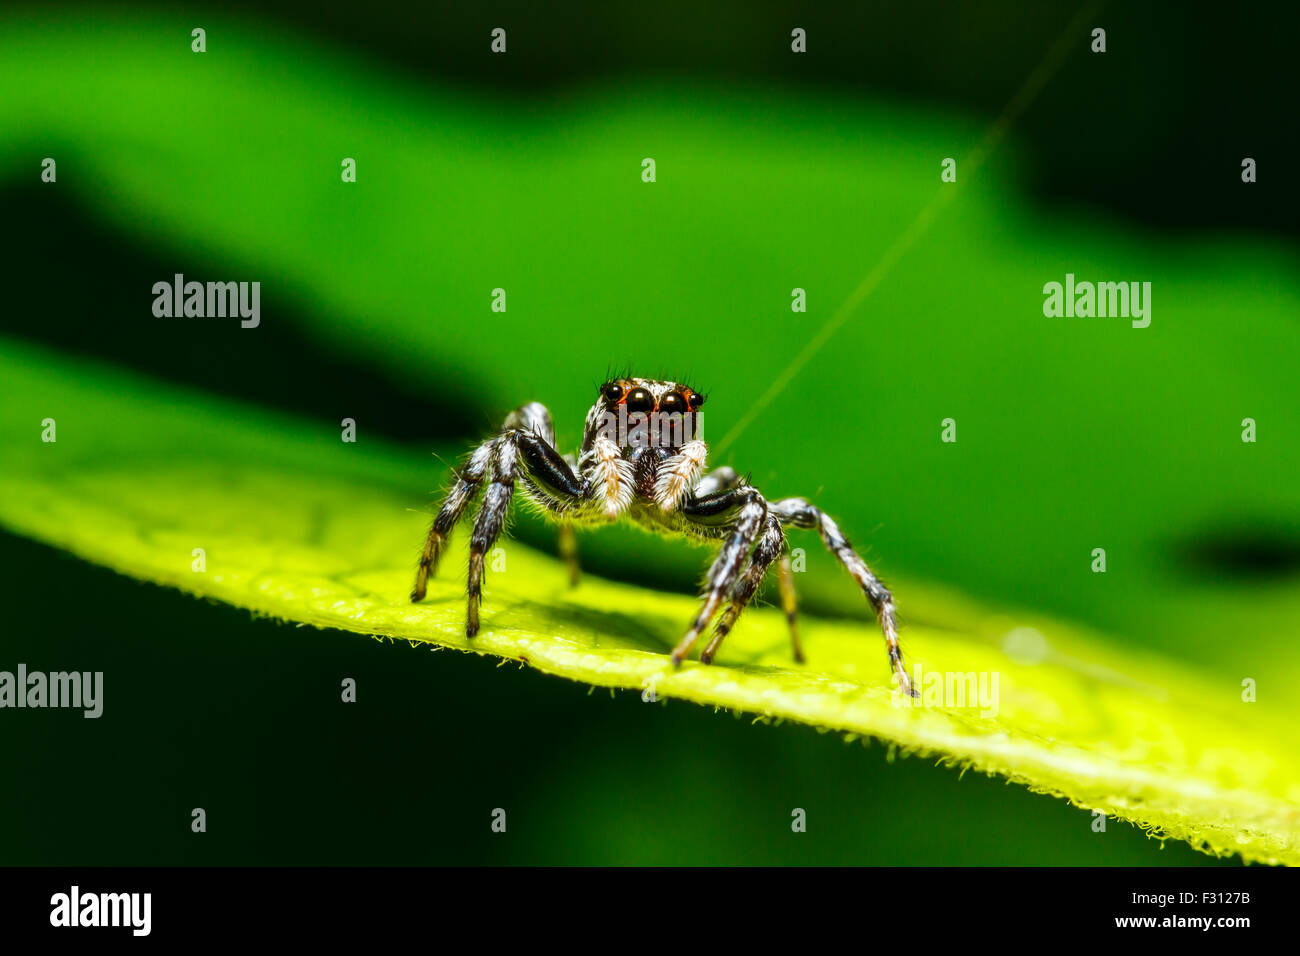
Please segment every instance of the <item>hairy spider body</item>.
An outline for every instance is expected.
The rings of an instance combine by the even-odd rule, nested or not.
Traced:
[[[700,436],[699,411],[706,398],[682,383],[642,378],[619,378],[601,385],[598,399],[588,413],[578,455],[565,457],[556,452],[554,427],[548,410],[537,402],[521,406],[508,416],[499,433],[475,449],[460,469],[432,524],[420,557],[411,601],[421,601],[451,532],[473,502],[481,497],[471,536],[468,575],[467,637],[477,635],[485,558],[505,524],[515,490],[521,490],[527,502],[561,526],[561,552],[578,582],[573,527],[604,524],[624,517],[652,531],[722,543],[706,577],[702,607],[670,656],[677,667],[712,621],[715,631],[699,658],[708,664],[775,564],[796,661],[803,661],[796,620],[796,601],[785,527],[816,530],[829,551],[847,568],[878,615],[892,668],[902,692],[916,695],[903,666],[893,597],[852,547],[831,518],[801,497],[768,502],[759,490],[725,466],[706,472],[707,447]]]

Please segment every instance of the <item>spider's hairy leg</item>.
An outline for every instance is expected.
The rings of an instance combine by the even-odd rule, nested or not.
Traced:
[[[468,591],[466,637],[473,638],[479,630],[479,610],[484,573],[485,557],[504,526],[513,494],[518,450],[518,432],[511,431],[504,434],[498,439],[492,459],[490,481],[484,494],[484,499],[475,522],[471,538],[468,565]]]
[[[485,556],[505,525],[517,475],[523,477],[526,493],[535,503],[562,520],[587,501],[589,486],[552,447],[554,435],[548,411],[538,403],[530,403],[510,413],[499,436],[481,444],[462,470],[434,520],[422,554],[412,598],[416,602],[424,597],[428,574],[435,568],[451,530],[486,484],[486,493],[474,525],[469,555],[467,637],[477,634]]]
[[[531,432],[553,449],[557,443],[552,419],[548,410],[541,403],[533,402],[515,409],[507,418],[504,426],[507,430],[515,428]],[[580,567],[578,561],[576,537],[572,523],[561,521],[558,534],[559,553],[568,568],[571,587],[576,587],[580,579]],[[577,464],[573,456],[567,454],[563,459],[571,473],[576,469]]]
[[[589,486],[575,475],[564,460],[546,439],[536,431],[511,426],[516,414],[531,407],[526,406],[506,420],[508,428],[497,440],[490,467],[490,478],[471,538],[468,571],[467,638],[473,638],[478,632],[485,557],[505,525],[517,477],[523,480],[526,495],[536,504],[563,520],[571,510],[586,503]]]
[[[726,512],[734,513],[727,524],[730,530],[708,574],[704,602],[691,627],[671,654],[674,666],[679,665],[715,614],[740,574],[767,515],[767,503],[759,491],[751,486],[743,486],[702,498],[691,497],[682,505],[681,514],[691,520],[714,518]]]
[[[492,439],[480,445],[473,453],[465,466],[457,473],[455,483],[446,496],[437,514],[433,520],[421,554],[411,597],[412,602],[419,602],[425,597],[428,577],[436,571],[437,565],[451,531],[461,518],[466,508],[478,495],[496,444],[497,439]]]
[[[853,576],[875,611],[885,638],[890,663],[902,692],[914,697],[919,697],[905,670],[899,645],[897,614],[892,594],[854,550],[834,521],[826,514],[802,498],[786,498],[773,503],[771,508],[783,521],[801,528],[817,530],[826,546]]]
[[[784,552],[786,543],[784,532],[777,516],[769,512],[764,520],[763,531],[744,571],[734,582],[729,595],[729,605],[718,620],[714,635],[700,656],[701,662],[710,663],[741,613],[753,598],[771,566]]]

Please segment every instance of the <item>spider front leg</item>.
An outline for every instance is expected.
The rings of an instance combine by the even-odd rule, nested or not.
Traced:
[[[670,655],[675,666],[679,666],[737,581],[767,515],[767,503],[757,489],[745,485],[698,498],[692,495],[681,506],[681,514],[690,521],[708,525],[711,519],[723,519],[722,527],[731,529],[708,574],[704,602],[691,627]]]
[[[805,662],[795,617],[795,598],[787,545],[783,529],[777,516],[769,512],[765,517],[761,537],[740,574],[735,579],[729,592],[729,605],[715,627],[715,634],[699,658],[703,663],[711,663],[723,641],[733,627],[740,614],[753,598],[772,564],[779,559],[780,590],[789,628],[794,660],[800,663]],[[723,466],[705,476],[695,488],[697,504],[687,515],[708,509],[702,499],[714,496],[720,491],[733,489],[740,484],[740,479],[732,468]]]
[[[413,602],[423,598],[428,574],[434,569],[451,530],[486,483],[483,503],[475,520],[470,546],[468,573],[467,638],[477,635],[485,557],[504,527],[517,478],[523,481],[530,501],[561,518],[587,500],[587,484],[576,476],[545,435],[553,436],[545,408],[535,403],[518,408],[507,418],[502,434],[479,447],[462,473],[435,518],[425,546],[412,595]]]
[[[506,418],[505,429],[518,428],[533,433],[552,449],[556,447],[556,438],[552,419],[548,410],[541,404],[535,402],[519,407]],[[580,579],[580,569],[575,531],[572,523],[560,520],[558,532],[558,551],[568,570],[570,587],[577,587]],[[570,480],[576,475],[577,461],[572,455],[564,455],[563,462],[568,467]],[[558,502],[548,509],[558,515],[562,513],[563,509]]]
[[[471,456],[465,467],[457,474],[455,483],[445,499],[432,523],[421,554],[411,597],[412,603],[417,603],[425,598],[428,577],[436,571],[438,563],[452,529],[460,520],[467,506],[477,497],[495,449],[497,439],[492,439],[480,445]]]
[[[897,614],[892,594],[854,550],[834,521],[822,511],[802,498],[786,498],[773,503],[770,510],[783,521],[801,528],[817,530],[826,546],[849,571],[871,604],[877,616],[885,638],[890,663],[902,692],[914,697],[920,696],[912,684],[905,670],[899,645]]]
[[[785,535],[778,516],[769,511],[765,520],[763,532],[748,564],[733,586],[729,597],[730,603],[716,625],[714,635],[701,656],[701,662],[710,663],[742,612],[753,598],[773,563],[780,559],[781,593],[789,627],[795,662],[803,663],[804,658],[794,617],[794,594]]]
[[[494,451],[491,468],[491,481],[485,493],[483,503],[476,518],[470,542],[468,566],[468,589],[466,638],[473,638],[478,632],[485,557],[504,526],[513,494],[518,456],[518,432],[511,431],[501,436]]]
[[[568,465],[548,442],[532,431],[512,430],[503,434],[498,440],[491,467],[491,478],[471,536],[468,571],[467,638],[473,638],[478,631],[485,558],[504,526],[517,477],[524,482],[526,494],[532,502],[555,515],[562,517],[570,510],[584,502],[587,496],[587,485],[573,473]]]

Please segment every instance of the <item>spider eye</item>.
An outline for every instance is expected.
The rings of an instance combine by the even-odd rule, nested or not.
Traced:
[[[704,396],[694,392],[692,392],[688,398],[689,405],[692,410],[698,409],[704,402]]]
[[[616,383],[610,383],[605,386],[603,390],[605,396],[609,401],[616,402],[620,400],[624,393],[623,387]]]
[[[684,411],[686,403],[680,394],[674,392],[670,392],[662,396],[659,402],[659,410],[663,413],[675,413]]]
[[[654,406],[654,399],[649,390],[639,387],[632,390],[628,395],[626,405],[629,412],[648,412],[652,410]]]

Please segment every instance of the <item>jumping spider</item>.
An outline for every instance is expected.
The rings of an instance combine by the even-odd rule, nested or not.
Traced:
[[[481,491],[485,494],[473,526],[469,555],[467,638],[477,635],[485,557],[503,528],[517,480],[527,500],[561,527],[561,549],[577,582],[573,526],[605,523],[626,516],[650,530],[723,542],[708,573],[702,608],[670,656],[677,667],[726,602],[700,660],[709,664],[774,562],[796,661],[804,661],[795,618],[796,601],[785,525],[817,530],[826,546],[853,576],[877,614],[900,690],[916,696],[900,656],[894,598],[854,550],[831,518],[801,497],[770,501],[727,466],[704,473],[707,449],[696,425],[705,396],[681,383],[640,378],[618,378],[601,385],[597,401],[588,412],[579,455],[563,457],[555,450],[555,434],[549,411],[538,402],[522,406],[508,415],[499,434],[480,445],[461,469],[433,522],[422,552],[411,598],[414,603],[424,599],[429,574],[434,572],[452,530]]]

